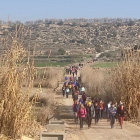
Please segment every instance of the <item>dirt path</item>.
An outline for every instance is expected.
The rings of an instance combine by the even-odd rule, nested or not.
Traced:
[[[97,125],[94,124],[94,120],[93,119],[92,126],[89,130],[87,127],[87,124],[84,125],[84,129],[82,130],[79,129],[79,124],[76,126],[73,119],[72,105],[73,103],[71,95],[70,95],[68,99],[64,98],[62,98],[61,90],[59,91],[57,95],[57,100],[62,100],[62,105],[58,107],[59,111],[59,115],[55,118],[59,119],[64,120],[66,125],[66,133],[71,135],[68,136],[70,137],[66,137],[66,140],[72,140],[70,139],[79,140],[140,140],[140,127],[137,126],[128,122],[124,122],[123,129],[120,129],[120,127],[118,123],[115,123],[114,129],[111,129],[109,124],[110,123],[106,121],[106,119],[101,120]]]
[[[76,126],[73,119],[72,105],[73,103],[70,95],[69,99],[63,98],[62,99],[62,95],[57,95],[58,100],[61,99],[63,103],[62,104],[59,108],[60,112],[59,113],[59,117],[56,119],[61,119],[65,121],[66,125],[66,132],[75,136],[76,136],[76,139],[83,140],[139,140],[140,138],[140,128],[137,126],[128,122],[124,122],[123,129],[120,129],[120,127],[118,123],[116,123],[114,129],[111,129],[109,124],[110,123],[106,121],[106,119],[101,120],[97,125],[94,124],[94,120],[93,119],[92,126],[90,129],[88,129],[86,124],[84,125],[84,129],[82,130],[79,129],[79,124]],[[70,140],[68,139],[66,138],[66,140]]]

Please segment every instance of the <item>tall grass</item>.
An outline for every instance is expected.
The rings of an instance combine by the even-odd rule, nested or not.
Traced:
[[[110,89],[111,91],[110,86],[110,79],[111,73],[110,75],[110,70],[98,69],[94,69],[90,67],[83,67],[82,71],[81,72],[81,78],[82,82],[86,88],[86,93],[90,96],[96,96],[105,97],[105,96],[107,93],[110,94],[109,92],[111,92]]]
[[[38,85],[41,85],[41,87],[54,88],[57,86],[59,80],[60,82],[63,78],[64,74],[64,68],[52,67],[47,67],[45,68],[40,69],[42,68],[36,68],[36,72],[34,82],[34,87],[38,87]]]

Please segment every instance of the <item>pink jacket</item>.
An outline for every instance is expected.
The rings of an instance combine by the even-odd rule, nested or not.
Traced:
[[[80,117],[85,118],[87,113],[86,110],[87,109],[79,109],[78,113],[78,117]]]

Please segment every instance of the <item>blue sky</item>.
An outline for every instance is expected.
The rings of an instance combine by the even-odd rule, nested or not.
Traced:
[[[70,18],[102,18],[106,17],[113,18],[122,17],[122,18],[126,17],[131,18],[136,18],[140,19],[140,0],[0,0],[0,19],[3,20],[7,21],[9,14],[11,20],[14,21],[18,20],[24,22],[29,20],[33,20],[51,18],[57,18],[61,19]]]

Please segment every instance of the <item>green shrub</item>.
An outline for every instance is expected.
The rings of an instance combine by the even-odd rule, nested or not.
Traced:
[[[62,48],[61,47],[58,51],[58,54],[63,55],[67,52]]]

